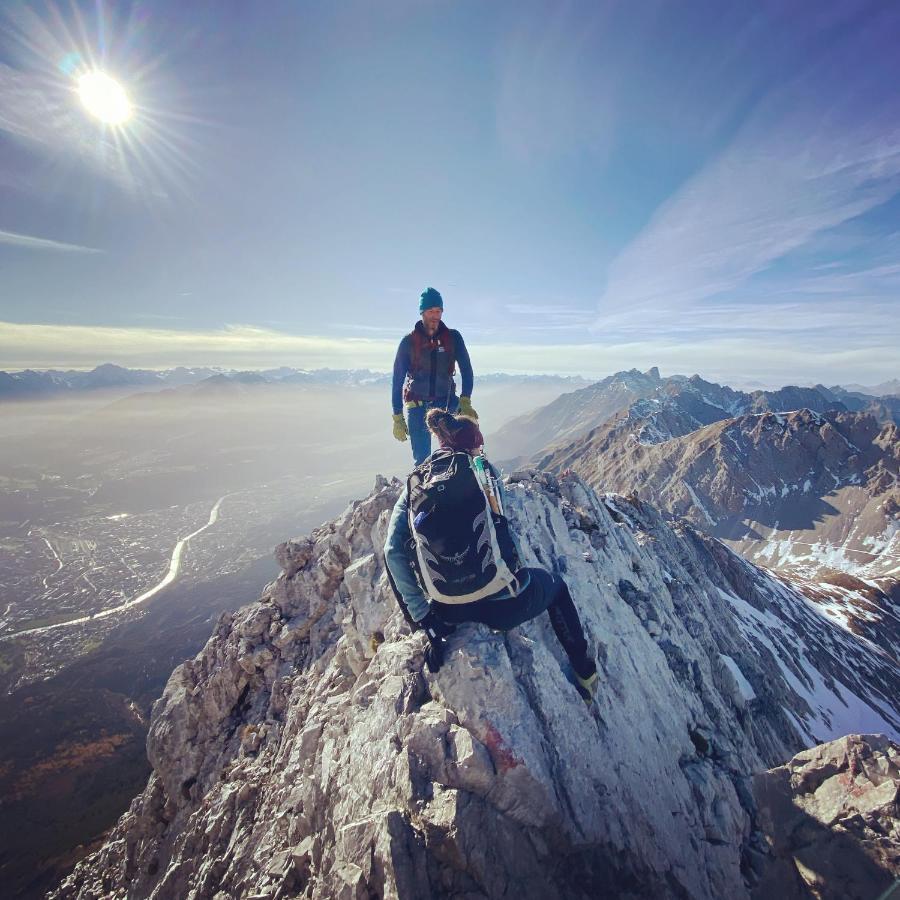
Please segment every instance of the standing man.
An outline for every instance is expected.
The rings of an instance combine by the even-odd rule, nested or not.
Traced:
[[[426,414],[431,407],[445,409],[477,420],[477,414],[470,404],[474,378],[469,356],[459,331],[448,329],[442,321],[443,301],[440,292],[429,286],[421,295],[419,307],[421,318],[412,331],[401,340],[394,362],[392,387],[393,435],[400,442],[410,437],[415,466],[421,464],[431,453],[431,435],[425,423]],[[457,399],[454,376],[457,363],[461,374],[461,394]],[[404,421],[403,410],[404,405],[408,415]]]

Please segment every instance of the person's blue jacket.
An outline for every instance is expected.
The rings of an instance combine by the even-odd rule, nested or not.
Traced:
[[[384,550],[386,563],[403,602],[413,620],[419,623],[429,611],[429,600],[423,593],[416,579],[412,566],[413,550],[411,546],[412,537],[408,518],[408,488],[404,488],[393,510],[388,529]],[[506,495],[497,470],[491,465],[491,470],[495,477],[503,508],[506,509]],[[514,595],[511,589],[505,589],[497,594],[477,602],[488,602],[504,599]],[[522,592],[528,585],[528,574],[518,582],[518,593]]]

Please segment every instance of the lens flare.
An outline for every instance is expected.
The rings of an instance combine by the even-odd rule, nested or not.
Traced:
[[[82,103],[89,113],[105,124],[114,125],[124,124],[132,116],[133,110],[131,103],[122,85],[107,74],[97,71],[91,71],[80,76],[78,80],[78,92]]]

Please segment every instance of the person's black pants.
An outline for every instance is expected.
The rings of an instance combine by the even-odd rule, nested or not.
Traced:
[[[527,586],[515,597],[482,600],[464,604],[451,604],[432,602],[431,607],[447,623],[477,622],[498,630],[508,630],[534,618],[542,612],[547,611],[554,631],[578,675],[585,679],[596,671],[595,662],[590,658],[582,625],[565,580],[541,568],[528,568],[519,571],[516,576],[523,580],[527,571],[529,578]]]

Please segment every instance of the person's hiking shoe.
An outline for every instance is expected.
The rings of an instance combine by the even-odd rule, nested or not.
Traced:
[[[599,673],[596,671],[586,678],[583,678],[575,672],[576,682],[576,688],[583,701],[589,706],[592,702],[599,684]]]

